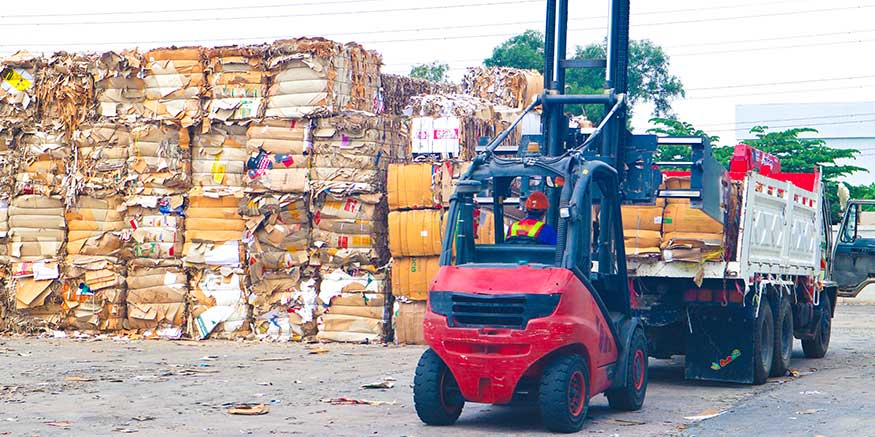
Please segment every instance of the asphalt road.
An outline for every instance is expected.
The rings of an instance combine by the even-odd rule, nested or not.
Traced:
[[[518,407],[467,405],[458,424],[451,428],[424,427],[413,412],[411,387],[413,368],[423,348],[344,345],[261,344],[248,342],[138,341],[111,339],[64,339],[0,337],[0,435],[30,436],[67,435],[97,436],[140,435],[325,435],[444,436],[450,433],[467,436],[524,435],[545,434],[535,411]],[[822,360],[803,359],[798,341],[793,366],[801,372],[799,377],[776,378],[761,387],[683,381],[682,361],[651,360],[651,382],[643,411],[619,412],[609,409],[603,396],[595,397],[583,435],[611,436],[672,435],[806,435],[810,436],[871,435],[875,420],[870,408],[875,401],[871,381],[875,373],[871,336],[875,306],[838,306],[830,354]],[[265,404],[269,413],[257,416],[230,415],[227,408],[244,401]],[[393,388],[365,389],[360,385],[387,380]],[[370,404],[342,405],[338,398],[375,401]],[[697,421],[694,416],[720,414],[713,418]]]

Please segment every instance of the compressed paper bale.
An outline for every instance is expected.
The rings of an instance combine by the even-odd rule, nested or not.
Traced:
[[[716,221],[699,209],[692,208],[688,205],[684,204],[670,204],[665,207],[663,218],[663,232],[667,234],[673,232],[702,233],[723,233],[723,228],[722,224]]]
[[[540,95],[543,91],[544,80],[542,75],[534,70],[528,70],[505,67],[473,67],[469,69],[460,82],[465,93],[497,104],[515,108],[524,108],[530,104],[535,96]]]
[[[9,56],[0,58],[0,125],[5,126],[15,125],[24,126],[34,125],[37,121],[36,115],[38,110],[37,97],[37,83],[44,67],[45,60],[38,55],[34,55],[24,51],[19,51]]]
[[[440,267],[439,256],[433,257],[408,257],[394,258],[392,262],[392,294],[399,297],[405,297],[412,300],[426,300],[431,283],[436,276]]]
[[[413,211],[396,211],[390,212],[388,217],[389,237],[389,246],[392,256],[400,257],[405,256],[424,256],[439,255],[441,250],[442,232],[442,215],[440,210],[415,210]]]
[[[463,91],[458,85],[447,82],[432,82],[424,79],[414,78],[409,76],[389,74],[381,74],[382,99],[383,107],[381,112],[397,115],[402,115],[405,108],[410,102],[410,98],[417,95],[430,94],[457,94]]]
[[[215,198],[195,195],[191,194],[189,200],[186,217],[185,243],[183,249],[185,260],[190,263],[203,264],[239,265],[242,261],[243,249],[242,242],[245,226],[245,220],[239,212],[239,205],[242,194],[238,197],[230,196]],[[222,261],[217,261],[215,257],[220,257]],[[237,252],[235,257],[232,252]]]
[[[206,67],[204,52],[200,47],[157,49],[144,53],[144,77],[146,98],[144,102],[145,116],[153,120],[171,120],[179,122],[183,128],[190,126],[201,119],[202,111],[200,98],[205,92],[207,83],[204,74]]]
[[[74,205],[65,215],[68,231],[66,248],[69,255],[85,255],[116,256],[120,254],[123,243],[123,233],[130,225],[125,221],[127,209],[121,195],[101,199],[89,197],[79,197]]]
[[[93,94],[93,77],[88,73],[89,68],[95,61],[95,55],[78,53],[57,52],[48,59],[42,70],[40,79],[37,83],[37,91],[40,119],[60,122],[68,132],[74,131],[80,124],[93,117],[94,113]]]
[[[144,124],[135,125],[131,132],[132,139],[128,163],[128,177],[130,185],[128,190],[130,195],[164,195],[179,194],[188,190],[191,185],[191,162],[190,139],[188,131],[169,124]]]
[[[623,205],[621,208],[622,221],[624,230],[662,231],[663,208],[660,206],[641,206]]]
[[[112,123],[81,124],[73,134],[72,140],[76,153],[76,168],[75,191],[97,196],[104,196],[123,192],[127,181],[127,161],[129,156],[131,141],[130,130],[124,125]]]
[[[126,218],[131,236],[122,252],[122,258],[127,259],[146,259],[155,260],[178,259],[182,257],[184,220],[183,195],[174,196],[137,196],[129,197],[126,202],[127,209]]]
[[[428,208],[440,204],[440,170],[435,171],[435,165],[428,163],[416,163],[414,164],[390,164],[388,170],[387,199],[390,210]]]
[[[188,282],[186,273],[183,269],[176,267],[140,267],[128,269],[126,302],[127,306],[127,328],[139,331],[163,329],[176,329],[180,334],[185,323]]]
[[[47,130],[33,130],[24,132],[18,139],[15,148],[14,159],[18,161],[18,171],[15,177],[15,194],[66,195],[68,188],[64,181],[67,163],[71,155],[71,149],[63,131],[58,129],[51,128]]]
[[[412,302],[410,303],[397,303],[395,306],[396,310],[393,318],[395,337],[397,343],[403,345],[425,345],[424,330],[423,324],[424,320],[424,316],[427,309],[427,302]]]
[[[117,258],[108,256],[95,256],[74,255],[66,257],[65,272],[63,280],[63,293],[65,314],[64,327],[76,329],[110,331],[123,329],[126,317],[126,309],[125,274],[124,265],[119,264]]]
[[[253,295],[253,330],[260,339],[279,340],[296,340],[317,334],[315,315],[317,305],[316,280],[311,278],[302,278],[300,270],[296,270],[293,275],[283,274],[271,274],[264,277],[257,283],[252,285]],[[303,276],[309,276],[313,272],[307,271]]]
[[[242,192],[244,185],[245,167],[248,156],[245,148],[247,127],[240,125],[227,125],[220,123],[213,123],[210,127],[208,132],[195,135],[192,146],[192,186],[199,187],[203,192],[215,195],[229,195]]]
[[[351,273],[338,269],[323,269],[319,295],[319,301],[328,306],[320,319],[320,327],[317,338],[327,341],[379,341],[385,334],[385,322],[387,315],[384,276],[362,271]]]
[[[415,154],[450,156],[462,159],[470,159],[474,154],[481,137],[495,137],[503,123],[501,123],[496,113],[494,105],[482,99],[462,94],[453,94],[449,95],[426,95],[413,97],[405,113],[411,117],[410,128],[411,152]],[[515,144],[512,137],[506,142]]]
[[[233,272],[226,274],[217,271],[206,269],[199,269],[192,272],[189,309],[188,332],[194,338],[203,339],[208,337],[219,338],[234,338],[240,336],[244,336],[251,331],[251,309],[248,303],[248,293],[245,291],[242,272]]]
[[[635,230],[624,230],[624,243],[627,248],[632,247],[659,247],[661,242],[662,236],[659,231]]]
[[[105,52],[99,55],[96,61],[89,68],[94,84],[94,91],[96,103],[96,112],[101,118],[109,120],[119,119],[133,122],[144,114],[145,90],[145,82],[140,76],[144,60],[136,50],[126,50],[121,52]]]
[[[55,259],[61,256],[65,242],[65,233],[66,223],[64,215],[63,201],[58,197],[50,197],[35,195],[26,195],[13,198],[8,211],[9,216],[8,253],[11,258],[16,261],[36,261],[48,259]]]
[[[299,38],[275,41],[267,50],[268,69],[272,77],[268,91],[265,116],[286,118],[301,117],[320,117],[346,110],[359,110],[375,112],[379,109],[380,69],[381,57],[375,52],[364,50],[360,45],[353,43],[342,44],[320,38]]]
[[[260,117],[262,113],[263,99],[266,93],[269,75],[265,71],[263,47],[258,46],[209,48],[206,53],[207,59],[210,90],[208,99],[205,104],[205,111],[210,119],[226,121],[231,120],[245,120]]]

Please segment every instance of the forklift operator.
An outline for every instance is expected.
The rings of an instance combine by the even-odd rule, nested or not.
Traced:
[[[519,242],[536,242],[539,244],[552,245],[556,245],[557,241],[557,233],[555,229],[544,221],[545,214],[550,205],[546,195],[540,191],[534,191],[528,197],[525,203],[526,211],[526,218],[515,223],[511,226],[508,232],[507,239],[508,243]]]

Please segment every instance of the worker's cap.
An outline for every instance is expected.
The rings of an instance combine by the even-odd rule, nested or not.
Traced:
[[[547,196],[543,192],[539,191],[535,191],[530,194],[526,200],[525,205],[527,210],[547,210],[549,207],[549,202]]]

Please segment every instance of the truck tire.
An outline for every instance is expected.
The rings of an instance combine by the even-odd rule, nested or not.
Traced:
[[[810,339],[803,339],[802,344],[804,355],[809,358],[823,358],[827,353],[829,345],[831,333],[831,306],[829,298],[825,295],[821,295],[820,308],[823,314],[819,324],[815,329],[814,337]]]
[[[587,363],[583,357],[578,355],[560,355],[549,362],[543,372],[540,383],[538,398],[540,412],[544,425],[553,432],[569,433],[579,431],[582,427],[588,411],[590,382]]]
[[[794,340],[792,307],[789,300],[789,296],[782,296],[779,303],[775,321],[775,326],[774,337],[775,343],[771,370],[770,376],[785,376],[790,367],[790,363]]]
[[[638,328],[633,334],[627,359],[626,374],[626,387],[608,390],[605,394],[611,407],[617,409],[631,411],[638,410],[643,406],[648,382],[648,359],[647,340],[642,329]]]
[[[451,425],[456,422],[462,411],[465,402],[453,375],[438,355],[431,349],[427,349],[420,358],[415,372],[413,392],[415,409],[420,419],[428,425],[441,426]]]
[[[772,309],[768,299],[763,299],[760,304],[760,308],[758,316],[755,322],[753,336],[754,352],[753,377],[753,384],[758,385],[764,384],[767,380],[772,366],[775,342],[774,339],[774,326]]]

